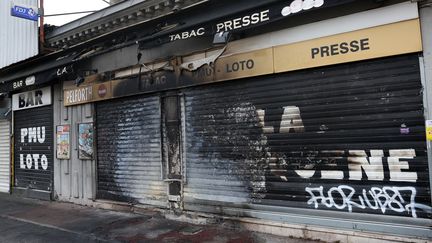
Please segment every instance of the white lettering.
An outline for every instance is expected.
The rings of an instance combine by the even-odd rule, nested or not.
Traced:
[[[359,180],[363,179],[363,170],[368,180],[384,181],[384,168],[383,164],[384,152],[383,150],[370,150],[371,157],[368,157],[365,150],[349,150],[347,160],[348,160],[349,180]],[[401,171],[404,170],[409,170],[409,165],[408,161],[400,161],[400,159],[412,159],[417,156],[414,149],[401,149],[397,150],[389,150],[389,155],[392,157],[387,157],[388,167],[390,174],[390,180],[394,181],[417,182],[417,172]],[[321,179],[343,179],[343,170],[333,170],[331,169],[321,170]],[[308,167],[304,169],[294,170],[300,177],[307,179],[315,175],[315,164],[309,164]],[[312,160],[316,157],[319,157],[319,153],[325,153],[325,151],[317,151],[314,153],[313,151],[309,151],[308,159]],[[326,164],[326,167],[337,166],[332,164]],[[339,156],[343,157],[344,153],[343,151]],[[405,157],[395,157],[398,155],[402,155]],[[262,118],[265,114],[261,114]]]
[[[259,109],[256,110],[258,116],[259,122],[262,128],[264,133],[274,133],[274,127],[272,126],[266,126],[265,123],[264,118],[265,120],[265,110]]]
[[[37,134],[37,128],[35,127],[31,127],[33,128],[28,128],[28,142],[31,143],[36,143],[37,141],[37,137],[36,132]]]
[[[87,86],[89,87],[86,87],[74,90],[66,91],[65,95],[67,103],[71,104],[76,103],[84,102],[90,100],[92,97],[92,86]]]
[[[296,173],[301,177],[306,179],[310,178],[315,174],[315,170],[295,170]]]
[[[43,169],[43,170],[47,170],[48,168],[48,160],[46,156],[44,155],[42,155],[41,160],[41,165]]]
[[[286,106],[282,108],[284,109],[284,111],[280,125],[280,133],[289,133],[293,132],[298,133],[304,132],[304,127],[301,116],[300,115],[300,111],[299,107],[295,106]]]
[[[46,135],[45,126],[43,126],[41,127],[21,128],[20,131],[20,141],[21,143],[25,143],[26,141],[26,136],[27,138],[27,142],[30,143],[37,143],[35,142],[44,143],[45,141]]]
[[[223,23],[219,23],[215,26],[217,26],[217,32],[222,32],[220,31],[224,28],[224,24]]]
[[[17,81],[13,82],[13,89],[21,88],[22,87],[24,82],[22,81],[24,80],[19,80],[21,81]]]
[[[244,16],[242,19],[243,24],[245,27],[250,25],[251,24],[250,20],[250,16]]]
[[[24,163],[24,155],[22,154],[20,154],[20,169],[25,169],[26,167]]]
[[[322,170],[321,173],[321,179],[343,179],[344,175],[343,176],[343,171],[333,170]]]
[[[305,1],[299,0],[294,0],[289,6],[285,6],[281,11],[281,15],[283,16],[287,16],[293,13],[297,13],[304,10],[309,10],[309,9],[321,7],[324,3],[324,0],[303,0]]]
[[[21,143],[24,143],[25,142],[25,138],[28,134],[28,129],[26,128],[21,128],[21,141],[20,139]]]
[[[23,155],[25,154],[21,154],[19,155],[20,159],[20,169],[31,169],[34,167],[35,170],[39,170],[39,166],[40,164],[43,170],[47,170],[48,168],[48,159],[46,155],[35,154],[31,154]],[[24,159],[25,156],[25,161]]]
[[[388,163],[390,174],[390,181],[399,181],[412,182],[416,182],[418,178],[416,172],[406,172],[401,170],[408,170],[409,166],[408,161],[400,161],[400,158],[394,157],[389,157],[388,159]],[[413,159],[413,157],[408,157],[404,159]]]
[[[189,38],[189,33],[187,32],[182,32],[181,36],[182,34],[182,39],[186,39]]]
[[[60,76],[66,73],[67,73],[67,69],[68,68],[65,67],[57,69],[57,76]]]
[[[270,20],[269,14],[269,10],[268,9],[263,11],[254,13],[242,17],[229,20],[222,22],[216,24],[216,32],[225,32],[236,29],[241,29],[241,28],[260,23],[265,22]]]
[[[203,27],[196,29],[190,31],[182,32],[178,34],[172,35],[169,36],[171,42],[172,41],[183,39],[187,39],[193,37],[201,36],[205,34],[205,28]]]
[[[27,169],[31,169],[32,165],[32,157],[29,153],[26,157],[26,163]]]
[[[205,33],[205,28],[199,28],[197,31],[197,35],[200,36],[204,35]]]
[[[39,161],[38,161],[40,157],[40,155],[38,154],[34,154],[32,155],[34,163],[35,166],[34,166],[37,171],[39,168]]]
[[[384,151],[380,150],[371,150],[371,156],[373,157],[368,158],[366,152],[367,151],[362,150],[358,151],[354,150],[355,151],[349,151],[348,164],[349,171],[350,175],[350,179],[355,180],[362,180],[362,171],[364,170],[366,175],[369,180],[378,180],[382,181],[384,178],[384,173],[382,161],[382,157],[384,157]]]
[[[241,18],[237,18],[233,20],[234,28],[234,29],[238,29],[242,27],[241,22],[242,19]]]
[[[260,21],[260,17],[259,19],[260,14],[259,13],[255,13],[251,15],[251,24],[254,24],[252,25],[259,23]]]
[[[270,19],[268,15],[269,14],[269,10],[265,10],[265,11],[260,12],[260,20],[261,18],[260,22],[262,22],[269,21]]]
[[[346,209],[350,212],[352,212],[353,208],[379,210],[384,214],[388,211],[393,211],[399,213],[405,212],[415,218],[417,218],[417,208],[429,213],[432,211],[432,207],[422,204],[415,203],[415,199],[417,192],[414,187],[398,187],[394,186],[372,187],[368,190],[363,188],[361,194],[357,193],[355,189],[346,185],[340,185],[340,186],[330,188],[325,194],[322,186],[318,187],[306,187],[305,191],[309,193],[310,197],[307,203],[309,205],[313,204],[316,209],[321,205],[330,208],[334,207],[340,210]]]

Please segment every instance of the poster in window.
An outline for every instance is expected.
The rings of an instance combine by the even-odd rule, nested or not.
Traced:
[[[57,146],[57,158],[60,159],[70,159],[70,125],[59,125],[56,130]]]
[[[93,157],[94,145],[94,134],[93,123],[82,123],[78,124],[78,133],[79,131],[78,138],[78,155],[79,159],[92,159]]]

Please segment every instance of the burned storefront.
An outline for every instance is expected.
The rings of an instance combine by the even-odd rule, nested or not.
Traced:
[[[153,206],[181,213],[235,220],[253,229],[265,231],[269,226],[290,228],[289,235],[317,238],[323,228],[332,228],[347,236],[354,230],[412,237],[430,238],[431,204],[429,160],[425,128],[425,88],[424,31],[419,14],[419,4],[407,1],[296,1],[237,2],[228,7],[227,1],[203,2],[171,13],[124,29],[117,35],[109,33],[101,39],[91,39],[93,47],[81,50],[75,70],[79,75],[53,85],[53,105],[34,108],[35,115],[51,112],[50,128],[45,124],[27,125],[24,112],[14,111],[15,143],[49,142],[50,151],[43,151],[41,145],[29,152],[20,144],[15,145],[15,166],[19,170],[21,154],[24,166],[37,166],[33,155],[26,160],[28,154],[39,154],[39,169],[43,167],[41,154],[49,154],[48,161],[54,161],[54,196],[61,200],[86,204],[107,202],[140,207]],[[65,34],[55,42],[61,44],[69,40]],[[139,15],[130,14],[131,19],[140,19]]]
[[[54,172],[53,155],[54,134],[53,127],[53,96],[51,84],[69,76],[73,73],[72,66],[66,64],[72,61],[72,57],[60,60],[49,61],[43,64],[38,64],[29,69],[22,69],[22,66],[14,67],[10,69],[18,68],[24,71],[13,73],[7,77],[11,80],[2,84],[1,89],[5,96],[11,98],[11,107],[6,114],[11,121],[10,128],[5,125],[2,129],[2,136],[8,136],[2,143],[2,148],[10,148],[7,152],[7,165],[12,165],[8,173],[8,182],[11,181],[11,189],[12,194],[20,195],[26,197],[48,200],[53,199],[53,176]]]

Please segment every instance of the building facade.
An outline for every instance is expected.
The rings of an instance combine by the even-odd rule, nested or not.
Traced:
[[[38,24],[37,20],[38,10],[38,0],[23,0],[9,1],[0,1],[0,70],[11,65],[32,57],[38,55],[39,51],[38,40]],[[11,107],[11,99],[7,92],[0,92],[0,192],[9,194],[11,186],[11,174],[13,170],[11,167],[11,142],[11,126],[11,120],[12,116]],[[30,12],[33,20],[18,18],[19,13],[24,10]]]
[[[105,10],[112,15],[83,17],[79,22],[63,26],[48,35],[48,44],[61,50],[20,65],[26,69],[19,74],[10,69],[3,72],[2,91],[11,94],[13,114],[13,188],[34,197],[35,193],[54,199],[85,204],[105,202],[157,207],[182,213],[235,220],[256,230],[268,231],[269,227],[289,229],[287,235],[318,238],[333,230],[351,237],[362,232],[371,232],[388,240],[399,240],[403,237],[430,239],[431,214],[429,128],[429,100],[431,76],[430,2],[392,1],[268,1],[264,3],[212,1],[124,1]],[[19,80],[34,77],[32,84],[19,86]],[[358,237],[373,237],[364,233]]]

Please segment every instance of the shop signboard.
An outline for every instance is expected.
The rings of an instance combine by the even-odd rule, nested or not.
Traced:
[[[60,159],[70,159],[70,125],[59,125],[56,130],[57,146],[57,158]]]

